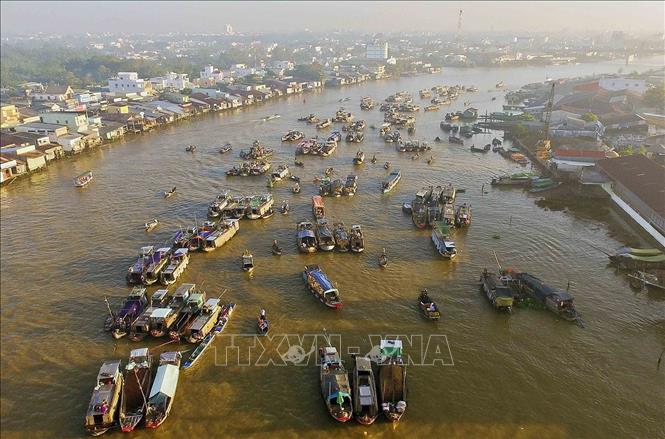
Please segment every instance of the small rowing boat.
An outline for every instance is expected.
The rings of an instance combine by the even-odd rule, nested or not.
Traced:
[[[418,299],[419,303],[419,306],[425,317],[431,320],[439,320],[440,316],[440,312],[438,307],[434,301],[429,298],[427,289],[423,289],[420,294]]]
[[[383,193],[387,193],[391,191],[397,184],[401,179],[401,172],[400,170],[396,170],[392,172],[391,172],[388,177],[383,183],[382,181],[382,191]]]
[[[342,302],[340,298],[339,291],[333,285],[319,265],[306,265],[303,274],[303,278],[307,286],[314,296],[327,306],[334,309],[340,309],[342,306]]]
[[[154,229],[159,223],[159,221],[155,218],[151,219],[153,220],[148,221],[144,224],[144,228],[146,232],[148,232]]]

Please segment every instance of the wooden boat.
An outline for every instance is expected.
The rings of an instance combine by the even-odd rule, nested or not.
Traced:
[[[355,356],[354,367],[352,375],[353,403],[353,413],[357,421],[361,424],[366,425],[370,425],[375,421],[379,414],[378,407],[378,398],[375,381],[374,373],[369,358]]]
[[[357,253],[363,252],[365,247],[364,236],[360,225],[352,225],[349,237],[350,247],[350,251]]]
[[[257,319],[257,330],[259,335],[264,336],[269,332],[269,322],[266,317],[265,310],[261,310],[261,311],[258,318]]]
[[[335,240],[328,224],[328,221],[324,218],[318,220],[315,231],[317,242],[318,248],[323,251],[332,251],[335,247]]]
[[[160,277],[161,283],[164,285],[169,285],[175,283],[176,281],[184,271],[188,265],[190,256],[189,257],[188,249],[184,248],[179,248],[170,257],[169,265],[161,272]]]
[[[618,250],[613,254],[609,256],[610,261],[615,264],[620,268],[644,270],[649,269],[665,268],[665,254],[657,249],[644,249],[624,247]]]
[[[332,123],[333,122],[329,119],[325,119],[316,125],[317,130],[318,129],[322,129],[330,127],[330,126]]]
[[[356,155],[356,157],[354,157],[353,162],[355,165],[359,165],[363,163],[365,158],[365,156],[364,152],[360,151],[358,151]]]
[[[378,260],[379,266],[383,268],[387,266],[388,264],[388,258],[384,247],[382,254],[379,256]]]
[[[146,336],[150,334],[150,318],[153,312],[157,309],[166,307],[168,304],[168,290],[164,289],[158,289],[151,297],[149,303],[140,316],[130,324],[129,339],[134,342],[143,340]]]
[[[533,177],[538,175],[530,172],[525,172],[523,173],[516,173],[509,175],[505,175],[497,177],[492,178],[491,185],[502,185],[521,186],[525,186],[529,185]]]
[[[399,421],[405,412],[407,406],[406,401],[407,386],[406,381],[406,365],[402,358],[402,342],[399,340],[388,340],[382,339],[380,343],[380,351],[381,355],[379,363],[379,387],[381,408],[384,414],[390,421],[395,422]]]
[[[146,271],[154,253],[154,246],[145,246],[140,249],[137,260],[128,269],[126,279],[129,284],[140,284],[144,282],[145,274]]]
[[[445,131],[450,131],[452,130],[452,126],[451,124],[444,121],[443,121],[441,122],[440,123],[440,128]]]
[[[429,105],[425,107],[424,106],[424,111],[428,112],[437,111],[440,109],[440,105],[432,104],[433,105]]]
[[[164,192],[164,198],[169,198],[174,195],[175,195],[176,191],[176,187],[173,187],[171,190]]]
[[[392,172],[391,172],[388,177],[383,183],[382,181],[382,191],[383,193],[387,193],[391,191],[397,184],[401,179],[401,172],[400,170],[396,170]]]
[[[452,259],[456,257],[457,251],[455,244],[449,237],[450,230],[449,225],[444,222],[446,221],[436,221],[434,225],[435,225],[431,236],[436,248],[440,255],[447,259]]]
[[[356,175],[350,174],[349,174],[346,179],[344,186],[342,189],[342,194],[348,196],[354,196],[357,190],[357,181],[358,177]]]
[[[170,261],[170,256],[172,252],[172,249],[168,247],[164,247],[156,249],[146,261],[141,280],[144,285],[152,285],[158,281],[161,273]]]
[[[384,169],[389,170],[391,167],[391,162],[388,161],[384,163]]]
[[[146,232],[148,232],[154,229],[159,223],[159,222],[156,218],[152,218],[154,219],[148,221],[144,224],[144,228]]]
[[[280,212],[284,215],[288,214],[290,209],[288,201],[284,200],[281,206]]]
[[[455,227],[465,227],[470,225],[471,223],[472,214],[471,210],[471,206],[465,203],[458,207],[455,216]]]
[[[173,341],[178,341],[182,338],[186,338],[189,334],[191,325],[201,311],[206,300],[206,294],[202,291],[192,291],[189,296],[185,305],[178,314],[174,323],[170,327],[169,332],[169,336]]]
[[[283,164],[277,167],[271,174],[271,179],[276,182],[276,181],[280,181],[290,176],[290,171],[287,165]]]
[[[221,247],[233,237],[234,237],[239,229],[239,220],[235,219],[224,219],[219,224],[216,229],[207,235],[202,243],[201,250],[209,252]]]
[[[346,422],[351,419],[353,412],[351,389],[347,372],[335,347],[327,346],[319,349],[320,369],[320,379],[322,395],[329,413],[334,419],[340,422]]]
[[[186,147],[185,151],[188,152],[195,152],[197,148],[197,147],[193,145],[190,145]]]
[[[362,132],[356,131],[350,131],[345,138],[346,142],[353,143],[360,143],[364,141],[364,135]]]
[[[349,236],[343,222],[336,222],[333,227],[333,234],[334,236],[336,249],[341,252],[349,252]]]
[[[215,197],[215,199],[209,204],[207,214],[208,217],[213,219],[221,216],[226,208],[232,200],[232,198],[228,192],[223,192]]]
[[[473,152],[486,153],[490,151],[491,147],[491,145],[490,144],[486,144],[483,148],[478,148],[473,145],[470,147],[470,151]]]
[[[529,295],[542,304],[551,311],[566,320],[571,321],[576,321],[580,317],[574,307],[573,298],[568,292],[550,287],[541,280],[527,273],[517,273],[512,277],[518,281],[518,287],[522,293]]]
[[[284,142],[298,141],[304,138],[304,133],[300,131],[293,130],[289,130],[286,134],[282,136],[281,141]]]
[[[273,208],[274,202],[273,196],[270,194],[265,194],[261,195],[257,195],[250,197],[249,201],[249,205],[246,211],[246,218],[253,220],[260,219],[264,219],[270,217],[274,212]]]
[[[165,352],[159,355],[159,364],[154,381],[152,385],[148,399],[144,425],[148,428],[157,428],[165,421],[171,410],[177,387],[182,356],[180,352],[177,351],[173,352]]]
[[[93,180],[93,175],[92,171],[86,171],[73,179],[75,187],[82,188],[86,186],[88,184]]]
[[[510,288],[502,282],[497,274],[489,272],[486,268],[481,274],[480,279],[481,289],[492,305],[498,310],[512,312],[512,308],[514,303],[514,297]]]
[[[232,148],[231,144],[228,144],[227,142],[227,144],[220,148],[219,151],[220,154],[224,154],[229,152],[233,149]]]
[[[272,254],[276,256],[281,256],[282,254],[282,250],[279,246],[277,240],[274,240],[271,248]]]
[[[430,186],[422,189],[416,193],[414,198],[411,203],[411,211],[413,224],[420,228],[424,228],[427,226],[428,214],[428,204],[432,196],[434,187]]]
[[[120,308],[116,313],[112,311],[107,299],[104,299],[107,305],[109,311],[109,315],[106,320],[104,327],[106,331],[111,332],[113,337],[117,339],[124,337],[130,331],[131,325],[143,312],[147,304],[146,289],[141,287],[134,287],[122,304]]]
[[[202,341],[212,330],[217,321],[222,310],[222,306],[220,304],[220,299],[208,298],[202,306],[200,310],[182,335],[190,343],[197,343]]]
[[[312,210],[313,214],[316,219],[321,219],[325,217],[325,210],[323,202],[323,199],[319,196],[313,196],[312,199]]]
[[[269,115],[262,118],[262,121],[269,121],[274,119],[282,117],[278,114],[271,114],[273,115]]]
[[[93,390],[86,414],[85,423],[85,428],[90,435],[95,436],[100,436],[115,426],[115,418],[120,402],[121,390],[123,386],[123,376],[120,370],[121,364],[120,360],[111,360],[103,363],[98,373],[96,384]]]
[[[175,323],[182,310],[187,306],[190,297],[195,291],[195,284],[187,283],[189,284],[183,284],[177,288],[169,302],[167,307],[154,309],[149,319],[150,334],[154,337],[158,338],[167,334]]]
[[[219,319],[209,334],[201,341],[190,355],[187,360],[182,363],[182,368],[186,370],[194,366],[203,355],[204,353],[214,340],[216,336],[222,332],[227,325],[236,305],[232,303],[222,307],[220,314]]]
[[[342,303],[339,292],[328,278],[319,265],[306,265],[303,274],[303,278],[307,286],[314,295],[316,297],[327,306],[334,309],[339,309],[342,307]]]
[[[652,269],[650,270],[637,270],[627,275],[631,287],[637,289],[654,289],[665,290],[665,270],[658,270]]]
[[[303,221],[298,224],[297,229],[297,243],[300,253],[309,253],[316,252],[317,248],[317,243],[316,236],[314,230],[313,224],[307,221]]]
[[[150,390],[151,380],[151,366],[152,358],[147,348],[140,348],[131,351],[128,364],[125,366],[119,415],[119,421],[122,432],[130,432],[134,430],[143,418],[146,412],[146,396]]]
[[[241,150],[238,156],[244,160],[262,161],[272,156],[275,150],[266,148],[256,139],[248,151]]]
[[[300,193],[300,187],[299,183],[296,182],[294,186],[292,188],[292,192],[295,194]]]
[[[328,136],[327,141],[332,142],[332,141],[337,142],[341,142],[342,136],[342,134],[338,131],[332,131],[330,135]]]
[[[449,142],[451,143],[463,145],[464,143],[463,139],[460,138],[455,136],[449,136]]]
[[[431,320],[439,320],[440,316],[440,312],[438,307],[434,301],[430,299],[428,295],[428,291],[425,289],[421,291],[418,299],[419,307],[423,313],[425,317]]]
[[[248,273],[251,273],[254,269],[255,268],[253,260],[253,256],[250,251],[246,249],[242,257],[242,270]]]
[[[539,193],[549,191],[557,188],[563,184],[562,182],[554,181],[551,184],[537,187],[532,187],[534,188],[529,189],[529,193]]]

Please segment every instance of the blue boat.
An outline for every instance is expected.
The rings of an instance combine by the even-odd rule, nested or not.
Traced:
[[[199,344],[190,355],[182,364],[182,369],[188,369],[195,365],[199,359],[214,340],[217,335],[223,332],[228,323],[229,319],[235,308],[235,304],[232,303],[224,307],[224,308],[220,314],[219,320],[213,329]]]

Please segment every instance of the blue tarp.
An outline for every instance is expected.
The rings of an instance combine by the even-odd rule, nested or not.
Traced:
[[[298,232],[298,238],[300,238],[309,237],[314,238],[315,236],[314,232],[311,230],[302,230]]]
[[[312,271],[311,274],[314,278],[317,281],[324,291],[326,291],[334,289],[334,288],[330,280],[326,277],[324,273],[320,271]]]

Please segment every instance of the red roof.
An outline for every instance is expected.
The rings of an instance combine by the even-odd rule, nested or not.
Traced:
[[[589,82],[575,85],[573,88],[574,91],[598,91],[600,88],[598,82],[599,81],[591,81],[593,82]]]
[[[601,159],[606,157],[606,153],[604,151],[596,150],[578,150],[560,149],[556,149],[554,155],[557,157],[576,157],[595,158],[599,158]]]

